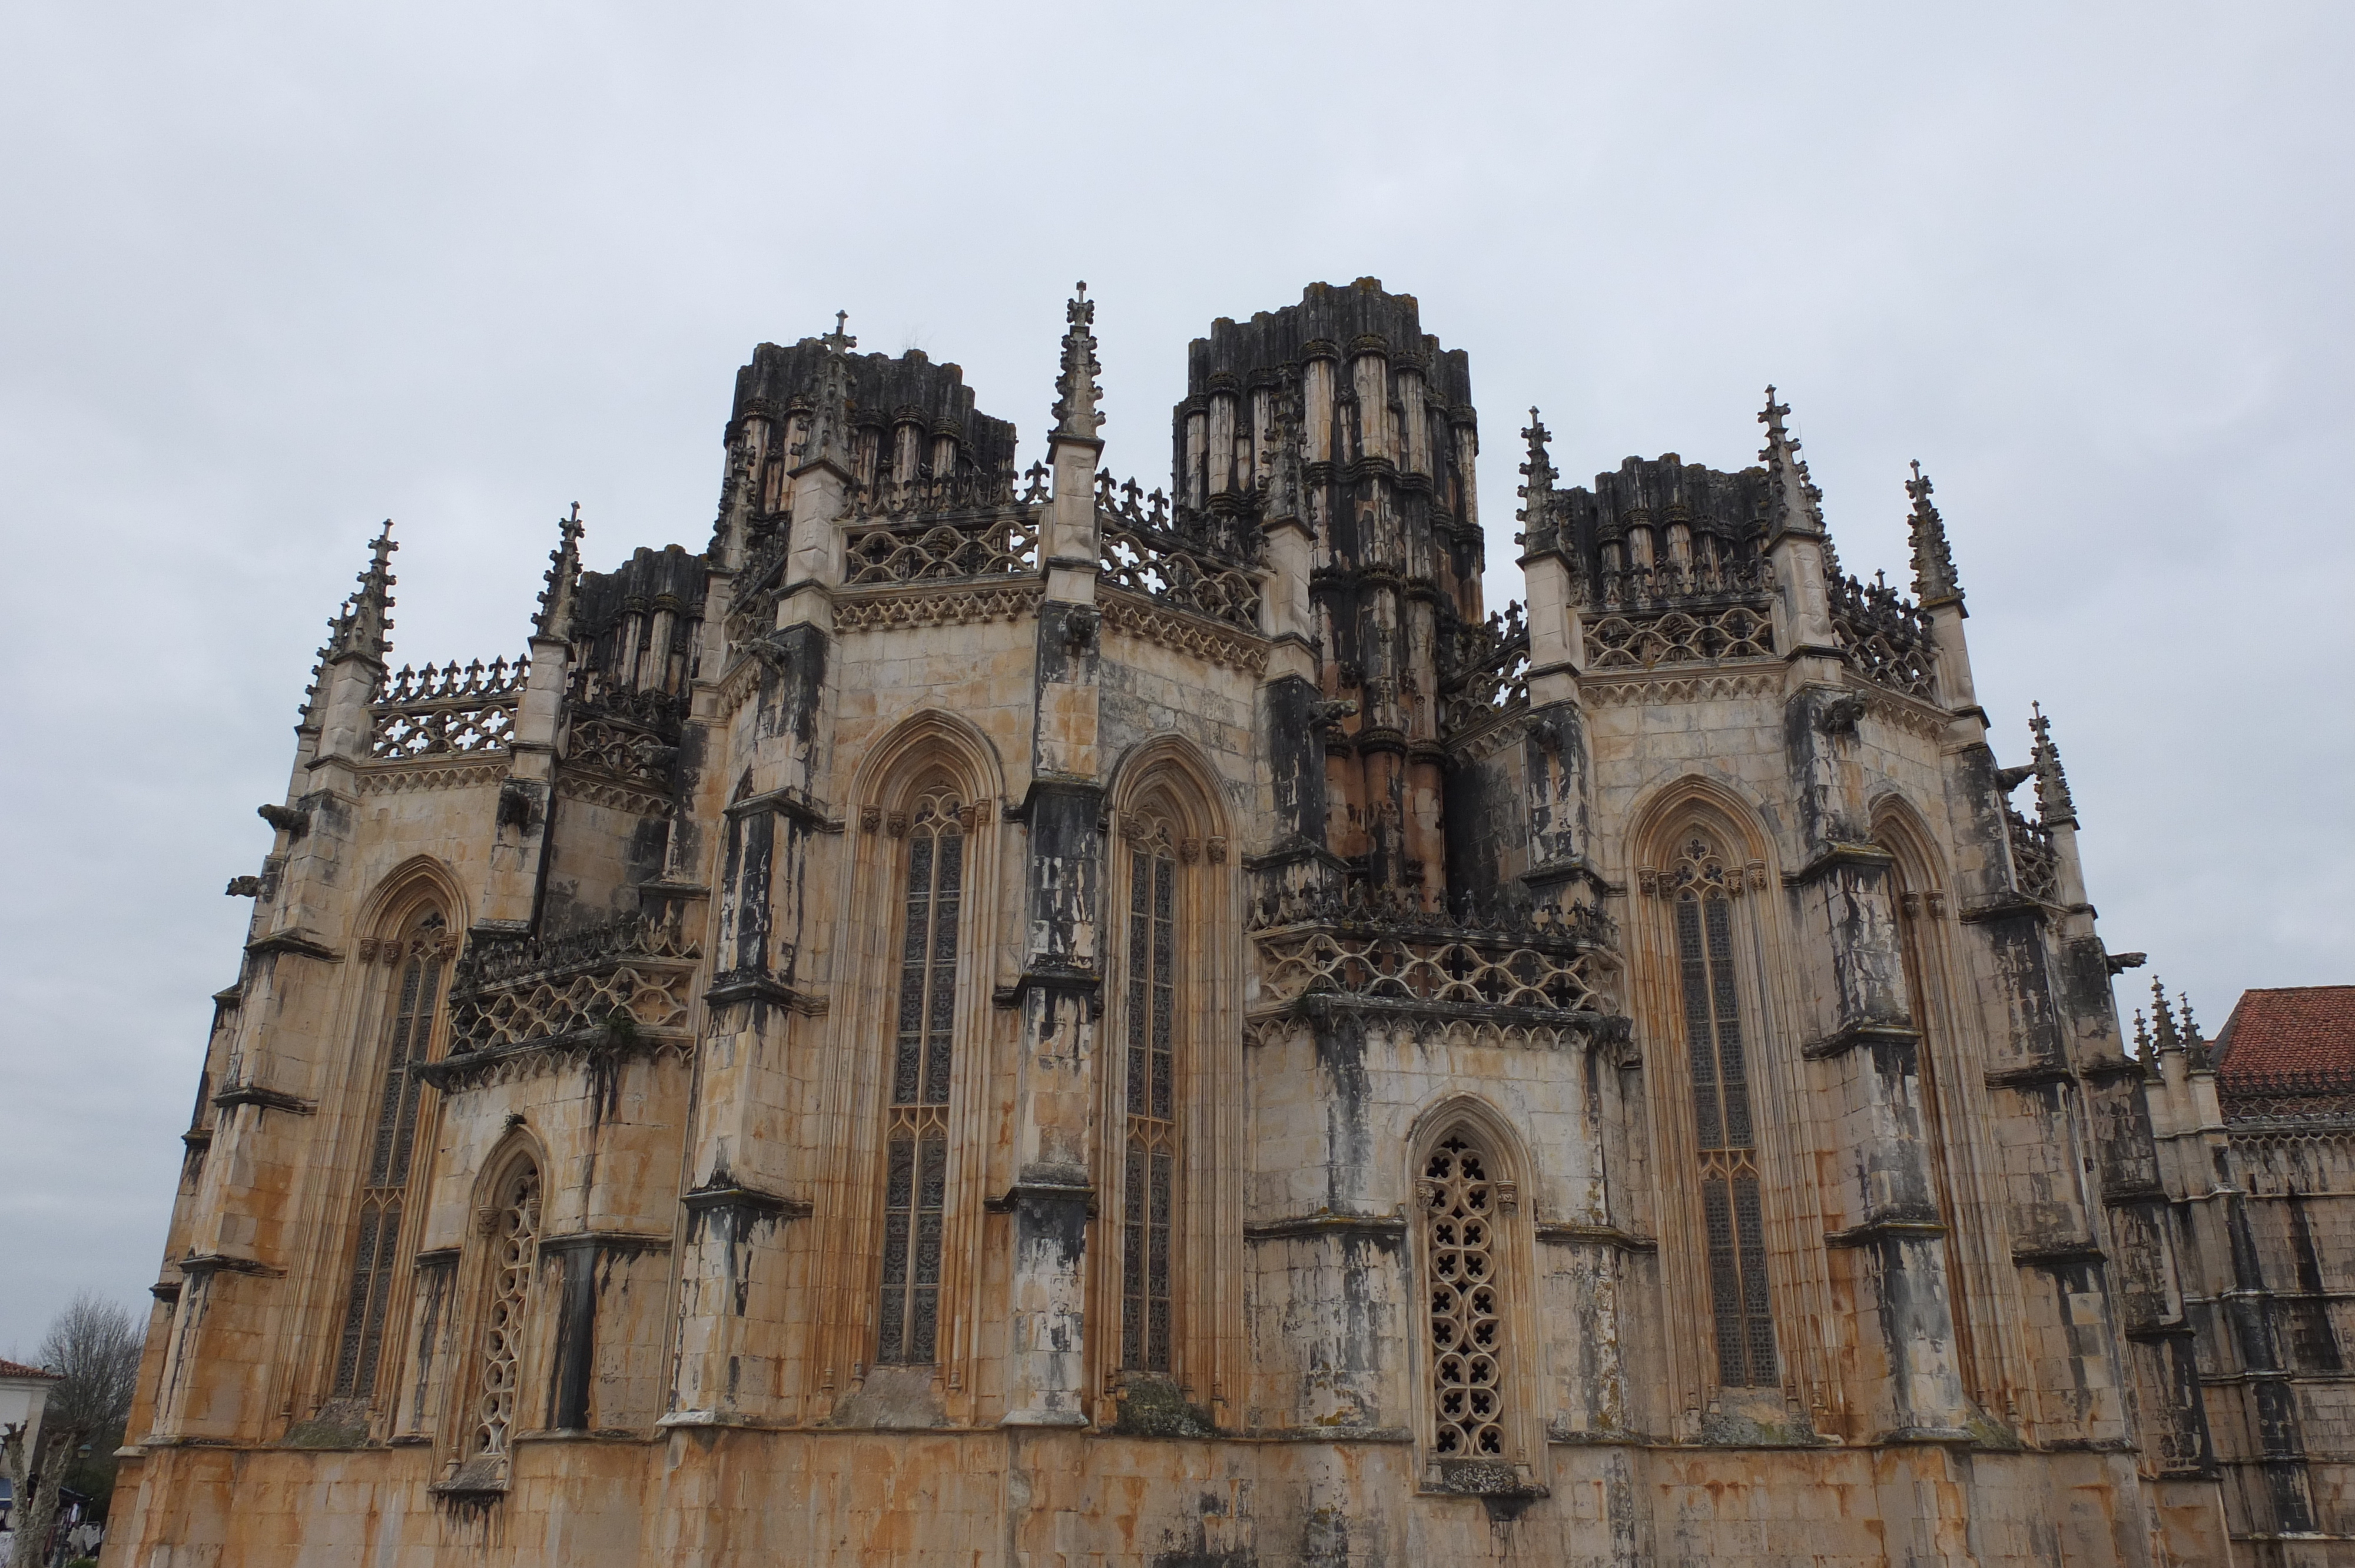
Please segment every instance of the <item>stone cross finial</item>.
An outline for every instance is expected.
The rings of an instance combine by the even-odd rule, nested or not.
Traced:
[[[2041,704],[2032,704],[2031,731],[2033,738],[2031,758],[2035,770],[2039,819],[2047,825],[2063,821],[2075,825],[2073,802],[2055,746],[2051,737],[2049,720],[2041,714]]]
[[[1092,329],[1096,303],[1086,297],[1084,281],[1075,284],[1075,294],[1067,306],[1067,327],[1062,344],[1061,366],[1057,384],[1058,397],[1052,411],[1056,423],[1050,436],[1095,440],[1104,418],[1097,405],[1103,390],[1094,378],[1102,370]]]
[[[346,600],[334,623],[328,655],[330,659],[357,655],[379,660],[390,650],[389,633],[393,624],[389,613],[395,602],[389,591],[398,581],[389,569],[389,556],[400,546],[390,536],[391,520],[388,517],[371,546],[371,564],[358,576],[358,589]]]
[[[559,520],[559,543],[550,554],[550,565],[544,577],[546,587],[538,597],[539,611],[535,615],[534,632],[535,638],[566,641],[570,635],[581,567],[579,543],[583,532],[578,502],[571,503],[569,516]]]
[[[1534,548],[1540,544],[1540,535],[1552,530],[1551,502],[1556,476],[1547,446],[1551,434],[1542,423],[1538,408],[1533,405],[1529,411],[1530,424],[1519,433],[1528,443],[1528,458],[1518,468],[1526,482],[1516,491],[1525,503],[1517,514],[1524,525],[1524,542]]]
[[[826,334],[820,339],[835,353],[840,354],[858,345],[858,337],[847,334],[847,311],[837,311],[836,330],[831,334]]]
[[[1915,598],[1925,607],[1962,599],[1942,517],[1930,499],[1934,487],[1917,460],[1911,463],[1913,477],[1904,486],[1913,504],[1910,524]]]
[[[1769,491],[1769,537],[1793,527],[1812,531],[1822,536],[1826,575],[1836,579],[1840,575],[1836,555],[1823,526],[1820,489],[1814,485],[1805,461],[1798,456],[1802,443],[1791,436],[1785,423],[1791,406],[1776,401],[1776,387],[1767,386],[1765,408],[1756,417],[1767,429],[1767,441],[1758,456],[1767,471]]]

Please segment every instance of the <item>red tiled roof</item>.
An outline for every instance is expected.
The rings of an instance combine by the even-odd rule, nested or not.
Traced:
[[[2247,991],[2241,996],[2217,1041],[2219,1079],[2225,1087],[2239,1078],[2296,1074],[2355,1073],[2355,984]]]
[[[0,1378],[21,1379],[30,1378],[62,1381],[62,1375],[41,1369],[26,1365],[0,1358]]]

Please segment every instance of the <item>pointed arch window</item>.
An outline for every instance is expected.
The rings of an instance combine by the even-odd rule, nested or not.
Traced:
[[[473,1426],[466,1444],[465,1459],[504,1462],[510,1454],[522,1364],[521,1353],[527,1329],[541,1217],[541,1178],[536,1163],[527,1158],[519,1160],[499,1182],[495,1206],[485,1214],[490,1241]]]
[[[420,1113],[421,1084],[415,1069],[429,1058],[452,938],[440,913],[427,913],[367,957],[380,956],[393,972],[380,1077],[373,1086],[372,1125],[358,1207],[357,1232],[331,1387],[331,1398],[368,1400],[376,1389],[390,1303],[394,1290]]]
[[[947,1166],[947,1113],[953,1058],[960,922],[965,850],[964,810],[952,793],[938,789],[921,798],[908,821],[903,934],[886,1130],[885,1197],[876,1363],[928,1365],[937,1359]]]
[[[1511,1202],[1512,1183],[1497,1181],[1491,1159],[1473,1132],[1458,1128],[1438,1141],[1423,1160],[1416,1184],[1423,1214],[1423,1256],[1432,1361],[1430,1442],[1433,1457],[1444,1460],[1501,1458],[1508,1453],[1505,1411],[1508,1322],[1503,1293],[1498,1213]]]
[[[1732,899],[1740,882],[1707,838],[1693,836],[1669,882],[1696,1134],[1697,1172],[1704,1221],[1708,1275],[1719,1382],[1730,1387],[1768,1387],[1778,1381],[1766,1258],[1759,1161],[1744,1035],[1734,966]]]
[[[1140,818],[1130,839],[1125,968],[1121,1265],[1121,1367],[1126,1371],[1171,1373],[1174,1328],[1172,1278],[1179,1165],[1176,1037],[1178,952],[1178,853],[1167,821]]]

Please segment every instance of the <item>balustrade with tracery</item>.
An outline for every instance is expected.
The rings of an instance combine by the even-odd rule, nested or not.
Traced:
[[[1096,509],[1101,536],[1100,577],[1105,582],[1167,605],[1253,632],[1258,631],[1262,589],[1255,566],[1255,536],[1214,514],[1178,510],[1174,516],[1166,495],[1157,490],[1143,497],[1134,481],[1120,485],[1108,473],[1099,475]]]
[[[509,662],[502,658],[486,666],[480,662],[403,669],[387,678],[371,701],[370,755],[378,760],[402,760],[442,755],[492,754],[507,748],[529,668],[527,659]]]

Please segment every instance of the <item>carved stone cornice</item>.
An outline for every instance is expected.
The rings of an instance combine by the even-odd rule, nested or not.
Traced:
[[[1919,1045],[1921,1033],[1911,1025],[1871,1022],[1859,1022],[1845,1026],[1828,1035],[1802,1044],[1802,1056],[1808,1060],[1825,1060],[1838,1057],[1859,1047],[1869,1048],[1883,1044]]]
[[[1271,643],[1266,640],[1228,625],[1180,609],[1159,605],[1100,582],[1097,604],[1106,630],[1257,676],[1265,670]]]
[[[1016,620],[1035,616],[1044,595],[1044,586],[1035,581],[1010,583],[1001,580],[949,585],[918,582],[845,589],[837,596],[833,627],[837,635],[875,630],[948,625],[969,625],[998,620]]]
[[[742,1183],[730,1181],[714,1184],[688,1192],[681,1196],[681,1204],[691,1213],[728,1211],[785,1220],[805,1218],[815,1211],[811,1202],[772,1192]],[[664,1246],[668,1246],[668,1237],[664,1237]]]
[[[1537,1239],[1542,1243],[1603,1246],[1631,1254],[1650,1254],[1657,1251],[1658,1244],[1657,1238],[1631,1233],[1614,1225],[1584,1222],[1540,1221],[1534,1227]]]
[[[1359,1213],[1327,1210],[1244,1224],[1241,1231],[1245,1241],[1253,1243],[1311,1238],[1331,1235],[1354,1235],[1393,1244],[1403,1243],[1409,1226],[1405,1217],[1397,1214]]]

